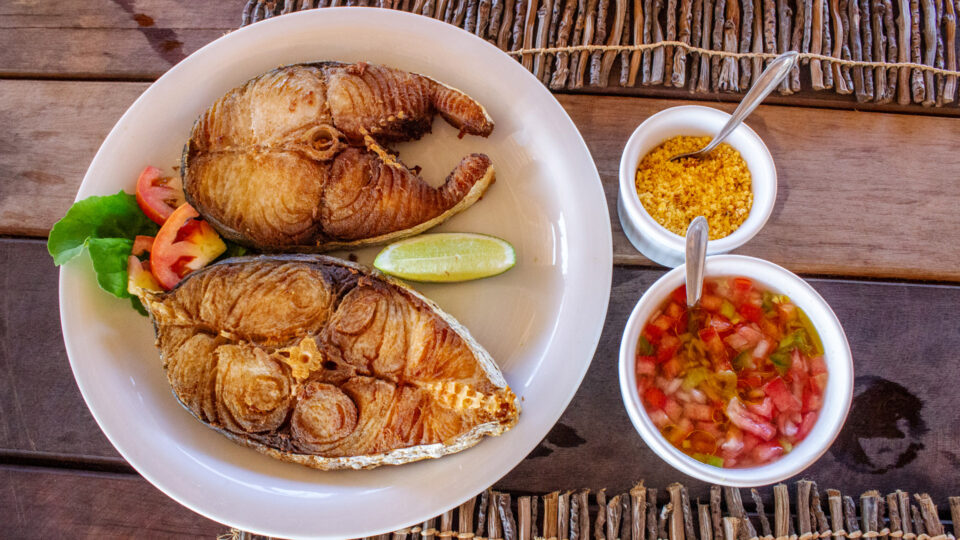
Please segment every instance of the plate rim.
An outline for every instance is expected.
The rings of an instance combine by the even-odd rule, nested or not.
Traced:
[[[148,101],[158,84],[172,77],[185,66],[189,66],[221,47],[230,47],[230,42],[243,40],[247,35],[268,31],[274,26],[290,25],[306,19],[332,16],[397,18],[401,24],[410,21],[456,34],[480,47],[488,47],[517,65],[524,75],[542,89],[548,106],[561,122],[571,129],[577,143],[588,160],[592,175],[589,192],[592,198],[598,198],[601,221],[591,233],[601,235],[592,239],[595,244],[606,247],[600,254],[602,259],[591,270],[594,279],[600,282],[603,295],[596,308],[600,314],[582,335],[592,336],[588,346],[589,356],[580,366],[570,393],[559,404],[558,412],[551,423],[530,428],[540,441],[560,419],[581,386],[596,354],[609,307],[613,268],[612,235],[610,212],[596,163],[579,130],[556,97],[529,72],[503,51],[477,36],[462,29],[432,18],[407,12],[371,7],[334,7],[301,11],[275,17],[237,29],[208,43],[168,70],[137,97],[116,122],[101,144],[84,174],[75,201],[90,196],[91,172],[99,162],[109,159],[104,152],[108,142],[120,135],[116,128],[125,122],[144,101]],[[153,486],[181,505],[202,516],[225,525],[271,536],[297,536],[321,538],[333,538],[341,536],[325,536],[323,531],[300,536],[274,527],[266,528],[242,524],[223,518],[222,513],[201,507],[172,489],[162,476],[130,460],[131,448],[118,444],[118,437],[105,427],[100,415],[91,404],[90,390],[82,383],[76,359],[84,356],[71,341],[69,329],[73,326],[64,307],[69,295],[65,277],[72,268],[61,265],[58,280],[58,296],[61,330],[72,373],[85,404],[102,432],[125,461]],[[467,496],[451,498],[445,509],[406,518],[395,526],[366,530],[356,536],[367,536],[390,532],[435,516],[476,496],[486,488],[481,488]],[[529,450],[510,459],[513,464],[497,474],[491,485],[500,480],[525,459],[538,442]]]

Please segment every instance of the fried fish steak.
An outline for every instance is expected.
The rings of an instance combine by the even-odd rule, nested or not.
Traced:
[[[189,275],[175,289],[164,293],[138,292],[154,322],[163,366],[175,396],[196,418],[235,441],[282,460],[322,469],[369,468],[433,458],[467,449],[485,436],[497,436],[516,424],[520,405],[491,357],[458,322],[427,299],[398,282],[353,263],[319,255],[278,255],[229,259]]]
[[[477,153],[465,156],[440,187],[433,188],[382,145],[416,139],[429,132],[435,113],[465,134],[489,136],[495,124],[480,104],[462,92],[421,75],[376,65],[327,63],[289,65],[258,76],[220,98],[196,122],[183,154],[181,172],[187,200],[226,238],[263,251],[324,251],[386,242],[427,230],[476,202],[495,178],[490,157]]]

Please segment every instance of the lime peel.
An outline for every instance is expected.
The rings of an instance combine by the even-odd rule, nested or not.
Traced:
[[[416,236],[390,244],[379,253],[374,262],[374,267],[387,274],[407,280],[425,282],[457,282],[477,279],[498,275],[512,268],[516,262],[515,250],[509,242],[493,236],[474,233],[434,233]]]

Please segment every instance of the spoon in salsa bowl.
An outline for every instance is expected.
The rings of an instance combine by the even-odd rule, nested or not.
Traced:
[[[702,293],[704,268],[709,231],[708,223],[705,217],[699,216],[690,222],[686,234],[686,302],[691,311],[698,305]]]
[[[682,153],[672,157],[669,161],[676,161],[680,159],[689,157],[700,158],[706,157],[711,151],[728,137],[782,81],[796,64],[799,52],[795,51],[789,51],[777,56],[761,74],[758,79],[745,96],[727,122],[716,136],[703,148],[694,152]]]

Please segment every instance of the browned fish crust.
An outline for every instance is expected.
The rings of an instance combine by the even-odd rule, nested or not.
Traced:
[[[516,399],[493,360],[459,323],[421,295],[380,273],[346,261],[318,255],[280,255],[229,259],[189,275],[172,291],[156,294],[141,290],[140,296],[153,318],[164,369],[176,397],[198,419],[237,442],[276,458],[323,469],[365,468],[410,462],[457,452],[477,443],[483,436],[500,434],[515,424],[520,410]]]
[[[475,202],[495,179],[492,161],[484,154],[472,154],[464,158],[441,187],[431,187],[382,145],[419,138],[430,130],[433,118],[437,113],[463,133],[488,137],[495,125],[482,106],[467,95],[425,76],[376,65],[325,62],[286,66],[258,76],[221,97],[197,120],[183,154],[181,172],[187,199],[225,238],[264,251],[326,251],[342,247],[380,243],[420,232],[441,222]]]

